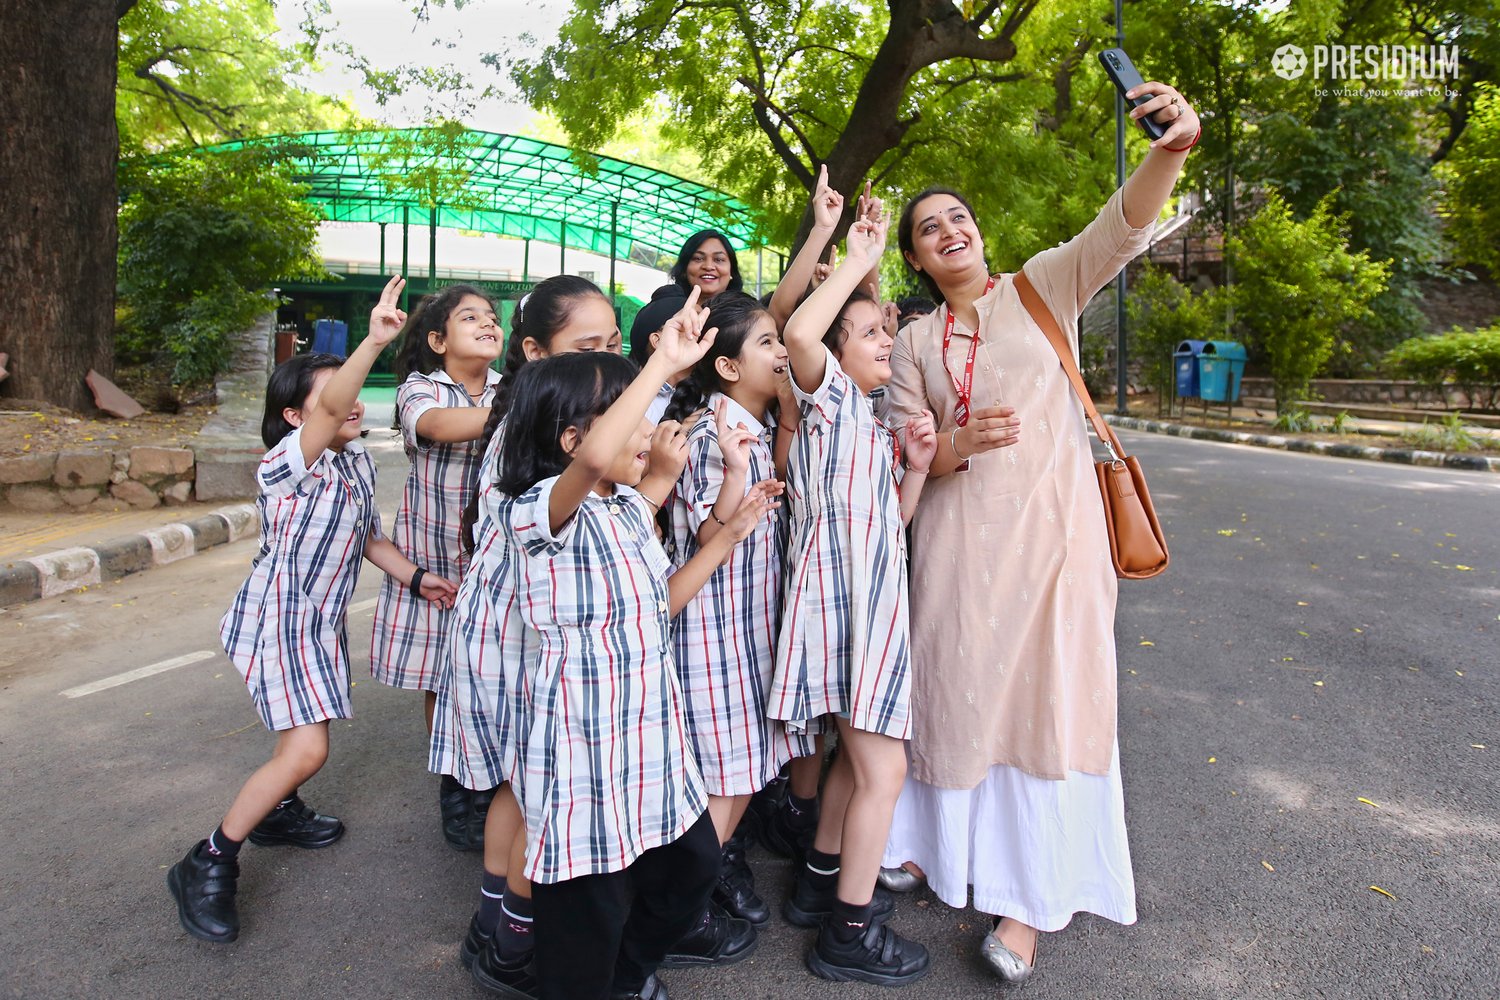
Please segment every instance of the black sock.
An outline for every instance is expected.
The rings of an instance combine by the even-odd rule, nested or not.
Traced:
[[[811,847],[807,853],[803,876],[813,889],[826,890],[836,885],[840,867],[840,855],[825,853]]]
[[[298,799],[298,789],[294,789],[289,796],[280,801],[277,807],[278,809],[287,807]]]
[[[488,936],[493,934],[500,919],[503,898],[506,881],[506,876],[493,874],[486,870],[483,874],[480,901],[477,914],[478,925],[483,933]]]
[[[808,798],[801,798],[790,792],[785,800],[785,808],[791,821],[795,825],[804,825],[814,819],[818,801],[816,796]]]
[[[870,924],[872,905],[868,903],[861,905],[851,904],[836,898],[827,925],[835,940],[845,944],[852,942],[864,934]]]
[[[534,949],[533,926],[533,900],[516,894],[507,893],[502,902],[501,915],[495,931],[496,947],[502,960],[508,963],[516,962],[532,954]]]
[[[463,787],[456,778],[450,775],[445,774],[441,776],[440,785],[440,795],[446,796],[462,789]]]
[[[210,856],[232,860],[236,859],[244,841],[231,839],[225,834],[221,824],[210,836],[205,843],[203,853]]]

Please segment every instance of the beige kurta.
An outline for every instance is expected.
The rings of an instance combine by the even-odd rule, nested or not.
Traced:
[[[913,655],[911,777],[941,788],[975,788],[995,763],[1012,766],[1041,778],[1064,779],[1070,770],[1103,776],[1110,770],[1116,727],[1116,664],[1113,632],[1116,588],[1083,411],[1051,345],[1024,309],[1009,274],[977,303],[981,335],[975,363],[972,404],[975,409],[999,403],[1015,407],[1022,422],[1019,444],[973,457],[970,470],[928,481],[913,525],[911,601]],[[1026,261],[1024,270],[1070,340],[1077,343],[1077,318],[1087,301],[1146,245],[1152,228],[1131,229],[1124,218],[1118,190],[1081,234]],[[925,406],[938,418],[941,435],[952,431],[957,397],[949,371],[961,379],[972,333],[957,323],[945,367],[941,354],[946,310],[941,309],[901,330],[894,345],[889,395],[895,427]]]

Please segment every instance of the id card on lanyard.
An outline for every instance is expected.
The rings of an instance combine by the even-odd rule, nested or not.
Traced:
[[[973,332],[962,379],[954,375],[948,367],[948,352],[954,332],[955,317],[951,307],[945,305],[946,315],[945,329],[942,345],[942,360],[945,371],[952,381],[957,397],[954,413],[956,424],[960,427],[967,426],[971,413],[973,373],[979,342],[979,333],[977,329]],[[970,461],[965,459],[955,468],[955,472],[968,471]],[[992,291],[997,279],[992,275],[986,284],[985,295]]]

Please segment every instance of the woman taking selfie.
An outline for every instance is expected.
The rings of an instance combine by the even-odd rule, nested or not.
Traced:
[[[902,255],[942,306],[900,330],[891,356],[891,423],[929,410],[939,419],[938,450],[913,526],[911,606],[913,662],[911,767],[895,817],[884,863],[908,867],[881,876],[892,888],[908,888],[923,876],[943,901],[962,908],[972,883],[975,907],[996,919],[980,948],[987,962],[1008,982],[1027,979],[1036,961],[1038,932],[1061,930],[1082,910],[1128,925],[1136,919],[1134,885],[1125,827],[1116,730],[1115,578],[1083,413],[1053,347],[1022,303],[1019,274],[990,275],[978,222],[966,198],[946,188],[931,188],[911,200],[900,217],[898,237]],[[1127,96],[1154,95],[1130,114],[1151,116],[1167,130],[1093,221],[1071,240],[1030,257],[1021,271],[1077,352],[1078,318],[1090,298],[1144,249],[1200,129],[1197,115],[1175,88],[1148,81]]]

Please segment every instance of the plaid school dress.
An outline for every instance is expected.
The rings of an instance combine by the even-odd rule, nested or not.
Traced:
[[[268,729],[278,731],[352,715],[345,615],[368,538],[380,536],[379,516],[374,503],[375,462],[358,443],[348,443],[340,453],[327,450],[309,467],[304,464],[298,428],[267,452],[257,471],[261,545],[248,576],[219,625],[225,651],[245,680],[257,712]]]
[[[795,730],[827,713],[845,714],[855,728],[901,739],[909,738],[910,647],[905,536],[899,508],[898,477],[902,475],[891,431],[873,414],[870,402],[826,350],[823,382],[809,395],[793,382],[802,417],[788,463],[786,501],[791,513],[784,611],[777,647],[777,672],[770,697],[769,714]]]
[[[450,621],[448,681],[439,690],[430,745],[429,769],[436,773],[449,774],[471,789],[488,789],[510,780],[516,761],[514,722],[518,708],[516,699],[527,697],[521,665],[535,650],[535,638],[520,616],[518,551],[504,526],[502,510],[507,500],[494,486],[504,425],[497,428],[480,464],[478,514],[474,528],[475,548],[462,578]]]
[[[781,618],[781,582],[785,535],[779,518],[763,519],[672,622],[673,652],[685,702],[689,731],[708,793],[721,796],[752,794],[765,786],[789,759],[813,752],[811,738],[788,733],[783,722],[767,717],[766,704],[774,673],[776,640]],[[685,564],[699,549],[697,536],[724,483],[725,469],[714,416],[723,407],[731,425],[742,423],[757,437],[751,442],[745,489],[775,475],[770,441],[775,432],[727,395],[713,394],[708,409],[689,431],[687,461],[671,502],[675,568]]]
[[[526,664],[532,689],[518,731],[523,746],[516,789],[527,825],[527,876],[534,882],[548,883],[624,870],[645,851],[676,841],[702,816],[707,798],[686,730],[682,699],[672,662],[668,631],[667,557],[657,539],[649,507],[635,491],[621,485],[609,499],[589,494],[573,517],[555,536],[550,529],[548,512],[554,476],[508,502],[507,521],[523,561],[521,614],[538,639],[537,655]]]
[[[418,435],[415,428],[420,417],[430,409],[490,405],[500,374],[489,369],[484,394],[476,401],[442,369],[427,375],[413,372],[398,389],[396,405],[411,466],[391,536],[394,543],[411,560],[430,573],[453,580],[461,578],[466,560],[459,538],[460,519],[475,486],[480,456],[480,442],[436,443]],[[440,691],[451,610],[411,595],[409,588],[389,577],[383,581],[374,616],[370,664],[374,678],[396,688]]]

